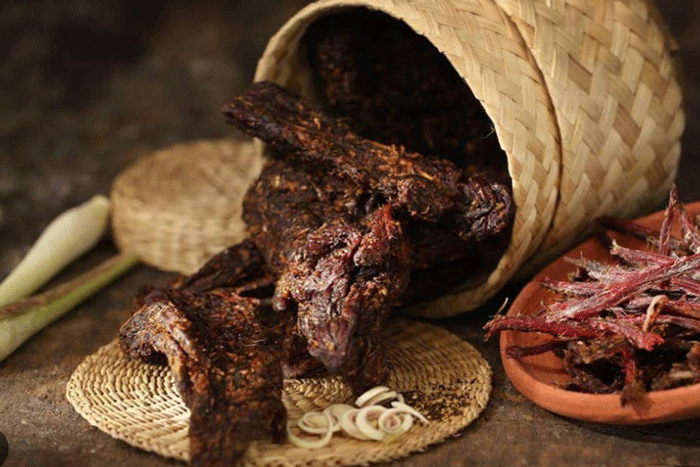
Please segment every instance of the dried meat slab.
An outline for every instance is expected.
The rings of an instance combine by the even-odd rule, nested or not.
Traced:
[[[233,288],[238,294],[249,294],[261,289],[271,287],[274,283],[274,277],[270,274],[261,254],[252,239],[249,238],[224,250],[210,258],[198,271],[191,275],[177,279],[170,284],[169,288],[195,293],[201,293],[220,288]]]
[[[239,460],[252,440],[263,439],[283,440],[286,411],[281,399],[283,385],[281,340],[283,331],[269,308],[263,307],[257,299],[242,297],[229,290],[219,289],[204,293],[194,294],[184,291],[152,291],[141,298],[141,306],[123,326],[120,332],[121,346],[128,355],[148,363],[169,364],[176,378],[179,392],[191,412],[189,437],[191,445],[191,464],[197,466],[231,466]]]
[[[282,314],[296,314],[297,330],[306,341],[308,352],[319,361],[332,373],[342,375],[356,394],[384,381],[387,376],[381,339],[382,330],[392,308],[406,288],[409,280],[410,250],[402,224],[393,218],[389,205],[374,211],[361,224],[329,223],[310,233],[303,244],[292,255],[285,271],[278,281],[272,305]]]
[[[292,165],[286,161],[273,159],[267,162],[258,178],[249,189],[244,198],[243,205],[243,219],[246,223],[252,239],[261,253],[269,269],[278,277],[285,270],[289,256],[299,245],[304,243],[307,235],[325,223],[344,222],[349,224],[358,222],[373,207],[368,204],[366,193],[354,184],[312,173]]]
[[[235,98],[223,108],[227,121],[241,130],[264,141],[281,154],[317,171],[325,170],[344,180],[351,181],[364,190],[384,198],[394,209],[398,215],[413,220],[436,222],[447,216],[451,219],[460,237],[464,240],[494,236],[508,229],[511,223],[514,209],[509,189],[504,185],[478,177],[467,180],[463,171],[446,159],[424,157],[418,153],[408,152],[401,146],[385,145],[354,134],[343,120],[315,108],[298,96],[272,83],[258,81],[245,94]]]
[[[356,185],[309,173],[282,160],[270,160],[244,199],[244,218],[259,249],[278,278],[273,303],[282,316],[291,316],[297,324],[285,342],[289,359],[285,362],[286,376],[299,377],[319,369],[307,357],[309,353],[331,373],[343,375],[355,390],[383,382],[385,371],[380,335],[383,324],[391,309],[407,286],[410,267],[410,250],[404,225],[392,217],[390,206],[376,207]]]

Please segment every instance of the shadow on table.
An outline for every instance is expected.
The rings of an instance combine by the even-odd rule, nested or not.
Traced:
[[[700,447],[700,426],[697,419],[692,419],[684,421],[641,426],[617,426],[605,425],[573,421],[564,417],[558,417],[568,422],[577,424],[583,429],[607,436],[610,436],[633,441],[689,447]]]

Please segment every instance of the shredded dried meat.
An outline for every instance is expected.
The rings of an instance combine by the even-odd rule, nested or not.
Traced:
[[[612,258],[617,260],[617,264],[605,264],[583,259],[570,260],[579,267],[572,282],[544,280],[542,285],[560,294],[559,300],[546,304],[537,316],[496,317],[486,324],[487,338],[503,330],[548,333],[554,339],[539,346],[508,348],[507,353],[515,358],[551,351],[562,356],[564,366],[571,377],[570,388],[593,393],[620,392],[622,405],[638,400],[645,391],[665,389],[700,382],[700,372],[697,363],[700,349],[700,283],[697,276],[700,269],[700,229],[698,220],[690,217],[678,202],[674,186],[658,233],[630,221],[608,218],[601,220],[604,226],[645,241],[656,247],[656,251],[645,251],[625,248],[612,241],[608,242]],[[673,222],[680,224],[681,239],[671,235]]]

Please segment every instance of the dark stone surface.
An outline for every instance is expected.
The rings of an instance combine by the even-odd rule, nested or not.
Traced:
[[[151,150],[179,141],[231,135],[219,113],[221,104],[251,81],[255,63],[271,34],[306,1],[290,0],[211,2],[205,6],[188,1],[49,0],[41,2],[4,2],[0,8],[0,270],[1,278],[13,268],[48,222],[59,213],[98,192],[107,193],[115,174]],[[65,317],[46,328],[0,365],[0,430],[7,436],[11,451],[6,466],[161,466],[177,464],[118,442],[87,424],[64,399],[64,385],[83,358],[114,338],[126,315],[125,308],[139,286],[168,276],[141,266]],[[390,465],[402,466],[515,465],[700,465],[700,430],[696,420],[646,427],[611,427],[582,423],[555,416],[529,403],[508,382],[502,370],[495,340],[483,344],[481,326],[505,296],[514,296],[520,287],[515,284],[478,312],[438,323],[478,346],[494,368],[494,392],[488,407],[480,418],[456,438]],[[683,201],[700,200],[700,1],[658,0],[658,5],[681,46],[686,84],[687,128],[678,182]],[[89,267],[114,250],[106,240],[97,250],[64,273],[62,279]]]

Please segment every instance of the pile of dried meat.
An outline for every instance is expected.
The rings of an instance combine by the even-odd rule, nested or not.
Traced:
[[[232,100],[223,110],[229,124],[266,142],[271,157],[245,196],[243,216],[251,237],[214,257],[198,273],[140,293],[134,315],[121,329],[122,348],[131,356],[149,362],[170,364],[176,374],[181,394],[192,411],[190,435],[193,465],[225,465],[240,458],[251,439],[280,439],[286,414],[281,402],[282,378],[340,374],[356,394],[383,382],[388,375],[381,334],[393,307],[440,293],[466,276],[462,269],[493,248],[506,244],[514,213],[510,187],[485,171],[453,163],[483,143],[469,138],[485,129],[470,127],[475,101],[467,106],[464,82],[452,83],[443,79],[442,56],[397,22],[374,38],[358,36],[356,22],[348,21],[339,31],[321,23],[309,36],[309,51],[337,116],[270,82],[255,83],[246,94]],[[362,56],[361,50],[386,54],[393,59],[377,68],[378,56]],[[439,269],[451,267],[461,273],[448,272],[452,281],[443,281]],[[423,65],[427,72],[414,72]],[[394,42],[384,43],[387,34]]]
[[[550,342],[534,347],[509,347],[506,352],[515,358],[554,350],[563,360],[564,367],[572,379],[568,389],[594,393],[621,393],[622,405],[641,398],[644,392],[671,388],[700,382],[700,217],[690,217],[677,200],[677,193],[674,185],[659,233],[630,221],[611,218],[600,219],[603,226],[643,240],[655,247],[655,252],[626,248],[610,240],[610,253],[617,263],[607,264],[585,259],[568,259],[578,267],[570,281],[543,280],[542,285],[558,293],[561,299],[545,305],[536,316],[497,316],[486,325],[487,338],[503,330],[541,332],[555,336]],[[680,226],[681,238],[671,236],[672,225],[675,221]]]

